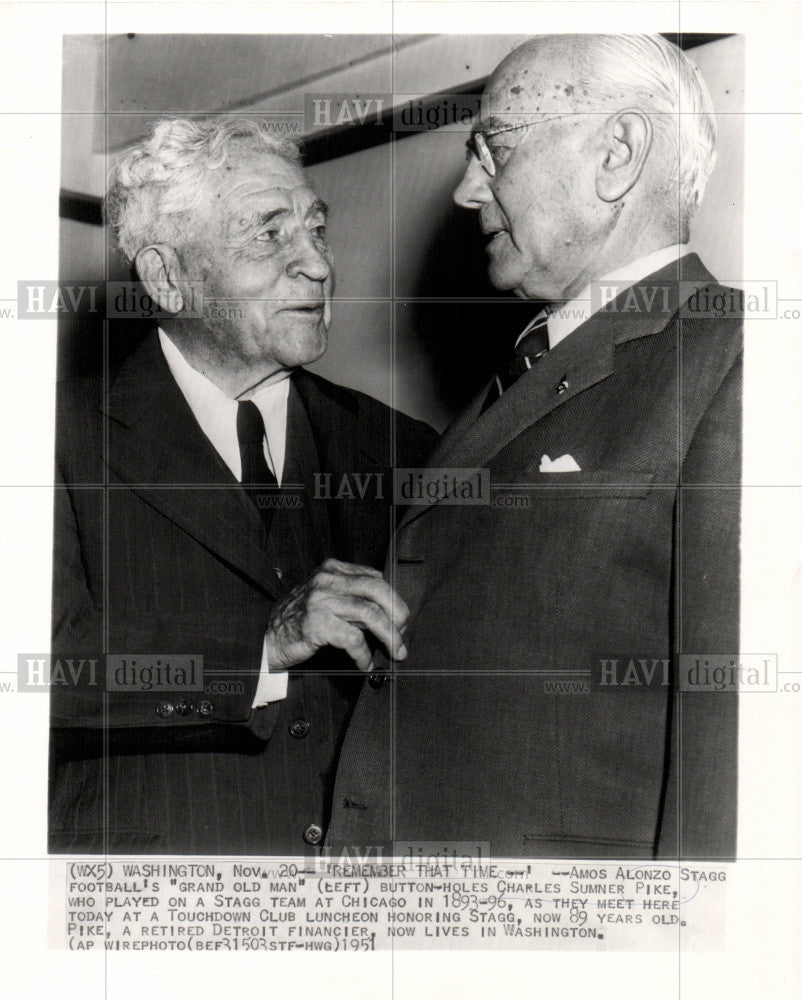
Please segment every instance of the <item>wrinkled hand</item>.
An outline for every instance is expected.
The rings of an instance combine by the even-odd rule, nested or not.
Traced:
[[[366,632],[379,640],[393,659],[404,659],[407,654],[402,635],[410,612],[406,604],[387,583],[379,570],[328,558],[309,580],[297,587],[274,608],[266,634],[268,663],[271,670],[285,670],[307,660],[322,647],[333,646],[344,650],[355,662],[359,669],[366,672],[372,669],[372,655],[366,640]]]

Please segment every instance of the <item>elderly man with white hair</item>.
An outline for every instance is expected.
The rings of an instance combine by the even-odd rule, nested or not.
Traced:
[[[122,252],[135,266],[147,297],[159,306],[160,324],[119,369],[61,388],[58,410],[53,655],[72,662],[111,655],[106,676],[100,666],[93,683],[51,687],[50,850],[110,853],[297,854],[317,850],[327,822],[333,766],[355,698],[375,647],[401,658],[406,609],[379,572],[392,526],[389,479],[393,463],[420,465],[433,441],[433,431],[363,394],[334,385],[303,369],[326,350],[333,282],[326,207],[303,175],[296,146],[273,138],[260,122],[223,118],[209,121],[167,120],[122,157],[113,173],[106,209]]]
[[[490,474],[484,504],[440,502],[410,508],[400,524],[386,572],[410,607],[405,661],[384,666],[394,683],[361,693],[340,760],[329,842],[459,842],[463,850],[515,857],[731,857],[735,850],[737,691],[697,689],[706,664],[737,662],[741,367],[742,333],[735,292],[721,288],[687,245],[690,225],[714,163],[716,128],[708,91],[696,67],[676,46],[660,36],[537,36],[513,51],[489,78],[455,201],[479,216],[493,285],[534,303],[511,356],[446,433],[429,461],[433,481],[476,467]],[[707,310],[713,301],[735,303],[735,311]]]

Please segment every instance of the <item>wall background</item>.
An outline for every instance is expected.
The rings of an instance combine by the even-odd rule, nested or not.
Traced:
[[[450,196],[463,170],[465,131],[447,126],[310,165],[312,180],[332,209],[331,229],[337,275],[336,300],[328,352],[313,368],[330,379],[368,392],[442,428],[472,393],[532,313],[532,305],[496,293],[484,275],[485,256],[472,214],[453,207]],[[121,150],[147,132],[152,121],[162,116],[233,111],[267,117],[303,133],[305,93],[394,94],[397,103],[455,90],[485,77],[524,36],[512,35],[323,36],[129,35],[65,36],[63,80],[62,186],[70,195],[61,225],[60,276],[65,283],[128,279],[128,268],[108,241],[96,211],[109,167]],[[735,281],[742,275],[744,38],[692,36],[682,42],[707,81],[718,116],[718,161],[693,231],[692,245],[720,280]],[[98,366],[103,332],[98,315],[65,315],[59,329],[59,373],[62,377]],[[140,323],[131,321],[109,327],[109,357],[112,363],[130,350],[145,331]]]

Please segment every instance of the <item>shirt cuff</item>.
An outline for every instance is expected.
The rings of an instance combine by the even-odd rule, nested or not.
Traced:
[[[288,688],[288,672],[270,672],[267,651],[267,636],[265,635],[263,645],[259,679],[254,699],[251,708],[260,708],[271,702],[281,700],[286,697]]]

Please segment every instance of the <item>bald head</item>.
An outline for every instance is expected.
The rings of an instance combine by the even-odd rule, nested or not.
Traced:
[[[531,39],[511,52],[494,71],[487,85],[483,105],[485,111],[502,116],[514,115],[553,114],[593,109],[594,96],[590,95],[577,64],[578,48],[573,39],[577,36],[544,36]]]
[[[512,51],[496,69],[489,82],[484,99],[501,114],[519,114],[521,122],[533,114],[584,113],[612,113],[629,107],[649,114],[670,177],[678,181],[681,210],[686,224],[698,207],[715,160],[716,130],[713,106],[703,79],[697,68],[681,50],[660,35],[538,35]]]
[[[688,225],[701,197],[715,157],[715,126],[709,96],[696,67],[674,46],[660,36],[555,35],[534,37],[510,53],[492,74],[484,94],[480,129],[493,160],[490,171],[472,160],[454,197],[461,206],[478,209],[483,230],[494,237],[489,248],[491,281],[526,297],[562,298],[604,272],[653,250],[688,238]]]

